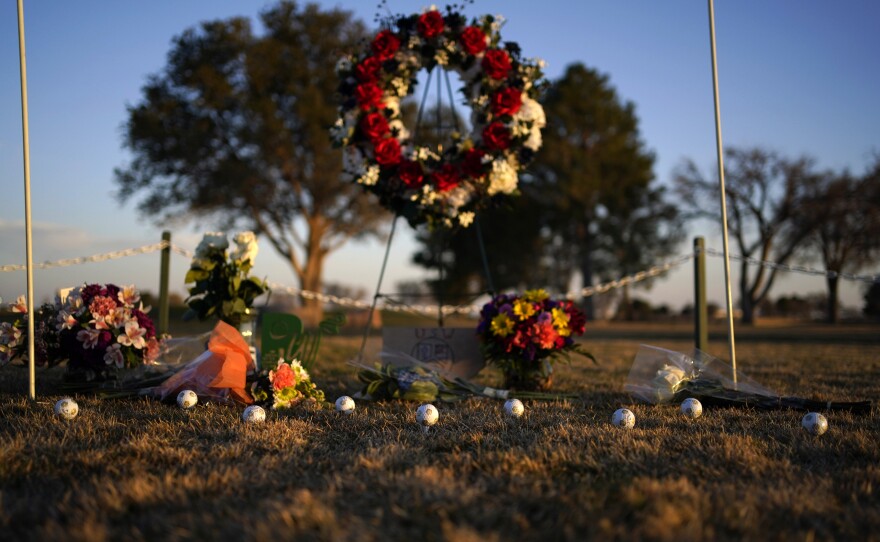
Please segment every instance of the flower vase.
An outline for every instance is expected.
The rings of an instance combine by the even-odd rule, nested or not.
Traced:
[[[504,388],[509,390],[524,391],[548,391],[552,389],[552,374],[548,375],[542,375],[538,372],[523,374],[506,372],[504,375]]]
[[[259,351],[256,346],[256,328],[257,320],[255,314],[247,313],[241,317],[241,319],[237,326],[237,328],[249,348],[251,356],[254,362],[254,371],[259,373],[260,367]]]

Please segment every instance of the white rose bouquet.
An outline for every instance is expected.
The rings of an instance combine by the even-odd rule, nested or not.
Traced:
[[[246,314],[250,311],[256,298],[268,290],[265,281],[249,276],[258,251],[258,247],[254,233],[247,231],[239,233],[233,238],[234,246],[230,247],[226,234],[214,232],[206,233],[197,248],[190,268],[185,276],[185,284],[193,284],[189,289],[189,296],[186,300],[189,310],[186,317],[196,317],[201,320],[216,317],[237,328]]]

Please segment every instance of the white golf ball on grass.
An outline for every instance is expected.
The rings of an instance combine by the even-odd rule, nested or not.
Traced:
[[[338,398],[335,403],[335,407],[336,411],[342,413],[346,415],[350,415],[354,413],[356,406],[355,401],[349,396],[345,395]]]
[[[624,429],[630,429],[634,427],[635,423],[635,416],[633,412],[627,409],[623,408],[615,411],[612,417],[612,424],[617,427]]]
[[[703,409],[702,405],[699,400],[692,398],[687,398],[682,402],[680,407],[683,414],[688,417],[694,419],[698,418],[702,415]]]
[[[260,423],[264,422],[266,418],[266,414],[265,410],[261,407],[257,405],[253,405],[246,407],[242,415],[242,420],[247,423]]]
[[[514,419],[519,418],[524,414],[524,404],[518,399],[514,398],[506,401],[504,405],[504,411],[507,416]]]
[[[54,410],[55,415],[65,420],[71,420],[77,416],[79,409],[78,405],[71,397],[64,397],[55,403]]]
[[[429,428],[437,423],[439,419],[439,411],[433,404],[423,404],[417,409],[416,418],[418,424],[425,428]]]
[[[825,416],[816,412],[811,412],[802,417],[802,425],[805,430],[811,434],[818,436],[824,434],[828,428],[828,422]]]
[[[184,409],[188,409],[192,408],[196,405],[198,401],[198,397],[196,393],[192,390],[185,389],[180,392],[177,397],[177,403],[180,408]]]

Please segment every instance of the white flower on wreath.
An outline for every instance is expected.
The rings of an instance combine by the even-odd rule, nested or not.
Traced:
[[[449,58],[447,51],[440,49],[435,52],[434,59],[438,65],[442,66],[446,66],[448,64]]]
[[[231,251],[230,256],[234,262],[240,265],[247,260],[253,265],[258,251],[258,246],[255,234],[251,231],[244,231],[235,235],[234,240],[236,247]]]
[[[534,151],[538,151],[542,145],[542,134],[540,130],[541,129],[533,128],[530,133],[528,138],[523,144],[523,146],[530,149]]]
[[[394,119],[388,123],[390,131],[397,133],[397,139],[401,141],[409,139],[410,133],[400,119]]]
[[[467,204],[471,200],[472,191],[465,186],[459,185],[446,193],[446,202],[455,209],[457,209]]]
[[[470,211],[466,211],[468,212],[463,212],[458,215],[458,219],[461,226],[467,227],[473,222],[475,217],[475,213]]]
[[[518,183],[518,176],[516,168],[511,165],[507,159],[499,158],[492,161],[492,169],[489,174],[489,186],[486,193],[491,196],[499,193],[510,194],[516,190]]]
[[[353,59],[349,56],[341,56],[337,61],[335,68],[335,72],[337,75],[350,72],[353,67]]]
[[[522,102],[519,110],[514,116],[515,119],[522,122],[531,122],[533,127],[538,128],[542,128],[546,126],[546,118],[545,113],[541,104],[524,93],[522,96]]]
[[[375,185],[378,181],[380,173],[380,167],[377,165],[373,165],[366,169],[365,173],[358,178],[357,182],[366,186],[370,186]]]

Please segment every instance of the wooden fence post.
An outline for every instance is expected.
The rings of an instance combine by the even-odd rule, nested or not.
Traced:
[[[708,347],[708,315],[706,291],[706,269],[705,246],[704,237],[696,237],[694,240],[694,321],[695,327],[694,335],[696,348],[702,351],[706,351]]]
[[[158,333],[163,334],[168,332],[169,316],[169,286],[170,264],[171,240],[171,233],[168,231],[163,231],[161,240],[167,244],[161,251],[160,275],[159,298],[159,318]]]

